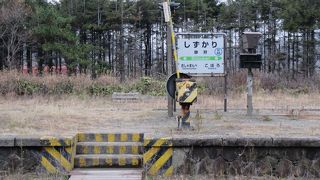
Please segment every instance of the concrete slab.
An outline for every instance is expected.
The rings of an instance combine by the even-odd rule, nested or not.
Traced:
[[[42,146],[42,144],[41,144],[39,136],[18,136],[16,137],[15,146]]]
[[[188,146],[222,146],[223,141],[221,136],[217,136],[211,137],[213,136],[209,136],[207,137],[194,138],[190,137],[181,137],[172,139],[172,143],[174,147],[178,147],[183,146],[181,147]]]
[[[256,147],[265,147],[272,146],[273,144],[272,138],[269,136],[223,136],[222,141],[223,139],[223,146],[231,146]]]
[[[320,147],[320,138],[318,137],[290,137],[292,138],[284,137],[275,137],[277,138],[273,138],[273,146],[278,147]]]
[[[73,143],[74,139],[73,137],[62,137],[44,136],[17,136],[15,139],[15,146],[34,146],[32,147],[39,146],[71,146],[74,142]]]
[[[201,137],[200,138],[196,137],[190,137],[186,136],[186,137],[181,136],[178,138],[172,138],[173,146],[174,147],[200,146],[198,147],[206,146],[212,146],[235,147],[320,147],[320,137],[287,137],[255,136],[231,136],[225,135],[227,136],[208,136],[207,138]]]
[[[75,169],[71,172],[71,176],[69,180],[116,180],[120,179],[133,180],[141,180],[143,176],[142,177],[143,170],[141,169],[125,169],[119,168],[121,169],[105,168],[107,169],[99,168],[82,168],[80,169]]]
[[[1,136],[0,139],[0,147],[13,147],[14,145],[15,137],[13,136]]]

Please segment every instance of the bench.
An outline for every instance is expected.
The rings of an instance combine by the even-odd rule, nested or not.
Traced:
[[[112,95],[112,100],[115,101],[137,101],[141,99],[140,94],[138,93],[126,93],[114,92]]]

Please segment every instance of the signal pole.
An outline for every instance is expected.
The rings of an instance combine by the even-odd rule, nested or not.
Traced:
[[[162,4],[162,8],[164,12],[165,21],[167,24],[167,65],[168,69],[167,70],[168,74],[168,78],[172,75],[173,71],[173,58],[174,56],[174,60],[177,61],[177,52],[175,46],[175,39],[173,27],[173,23],[171,13],[171,8],[172,6],[174,10],[180,6],[180,3],[171,2],[171,0],[164,0]],[[173,112],[175,103],[175,99],[173,98],[168,94],[168,115],[169,117],[173,117]],[[177,78],[180,78],[180,75],[178,69],[176,69],[177,73]]]
[[[257,54],[256,49],[257,51],[259,39],[261,38],[262,34],[258,32],[244,32],[242,36],[242,46],[241,50],[242,52],[240,55],[240,68],[244,68],[248,69],[247,82],[247,115],[252,117],[253,113],[253,74],[252,69],[254,68],[258,69],[261,68],[262,63],[261,58],[261,54]]]
[[[168,77],[170,77],[173,72],[172,69],[172,50],[171,33],[170,22],[167,22],[167,58],[168,70],[167,68]],[[167,95],[168,101],[168,115],[169,117],[173,117],[173,106],[174,100],[169,94]]]

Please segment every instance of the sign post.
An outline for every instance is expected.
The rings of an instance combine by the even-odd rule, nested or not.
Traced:
[[[224,77],[224,111],[227,112],[227,82],[226,57],[225,46],[226,42],[225,37],[227,36],[223,33],[181,33],[177,35],[177,54],[178,58],[177,65],[179,72],[193,76]]]
[[[259,32],[244,32],[242,36],[243,42],[243,47],[242,52],[240,55],[240,68],[244,68],[248,69],[247,82],[247,114],[248,116],[252,116],[253,112],[253,104],[252,100],[253,94],[253,76],[252,69],[255,68],[260,68],[262,64],[261,58],[261,54],[257,54],[256,51],[258,47],[259,39],[261,38],[262,34]]]
[[[172,48],[171,35],[170,18],[170,8],[167,1],[166,1],[164,2],[163,3],[163,9],[164,13],[165,21],[167,24],[167,67],[168,75],[170,76],[172,73]],[[167,95],[168,117],[173,117],[173,112],[174,106],[173,108],[174,99],[169,95]]]
[[[169,10],[170,12],[170,6],[169,8],[168,2],[164,1],[166,2],[163,2],[162,6],[163,5],[162,9],[163,7],[165,21],[167,24],[170,20],[170,15]]]
[[[189,74],[193,76],[225,76],[225,34],[220,34],[198,33],[182,33],[177,35],[178,62],[178,68],[181,73]]]
[[[165,21],[167,24],[167,58],[168,68],[168,72],[169,78],[172,73],[172,64],[173,66],[172,58],[172,54],[176,63],[177,61],[177,54],[175,44],[175,37],[173,27],[173,23],[171,15],[171,4],[173,8],[178,8],[180,4],[178,3],[173,3],[169,0],[164,0],[163,4],[162,2],[162,6],[164,13]],[[174,101],[174,99],[170,96],[168,94],[168,115],[169,117],[173,117]],[[176,69],[176,73],[178,78],[180,77],[180,74],[177,68]]]

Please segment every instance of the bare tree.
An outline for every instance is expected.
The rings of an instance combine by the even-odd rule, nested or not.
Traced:
[[[9,0],[0,8],[0,45],[6,52],[6,56],[4,60],[4,65],[10,69],[14,67],[14,66],[18,68],[22,65],[17,57],[18,52],[21,50],[21,46],[25,43],[30,36],[30,33],[26,29],[26,18],[30,15],[31,11],[25,4],[22,0]]]

